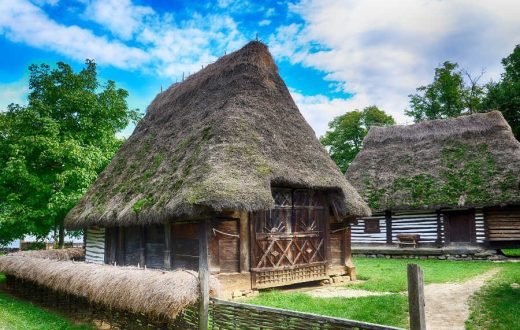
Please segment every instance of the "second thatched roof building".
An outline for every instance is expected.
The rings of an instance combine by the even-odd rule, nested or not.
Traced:
[[[347,171],[346,177],[358,190],[373,210],[374,216],[370,218],[362,218],[357,226],[353,227],[353,242],[357,245],[390,245],[398,243],[413,243],[409,236],[419,236],[418,244],[424,247],[475,246],[499,248],[520,245],[520,144],[513,135],[510,127],[499,111],[493,111],[451,119],[429,121],[413,125],[371,129],[364,141],[363,148]]]

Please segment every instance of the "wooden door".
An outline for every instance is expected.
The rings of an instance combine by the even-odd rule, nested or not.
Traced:
[[[445,231],[446,243],[470,243],[475,242],[475,221],[474,212],[463,211],[465,212],[454,212],[446,214]]]
[[[328,249],[328,239],[327,241],[328,226],[325,215],[325,210],[320,195],[310,190],[296,189],[273,189],[273,196],[277,206],[271,210],[252,213],[252,269],[253,287],[258,288],[265,288],[321,279],[327,277]]]

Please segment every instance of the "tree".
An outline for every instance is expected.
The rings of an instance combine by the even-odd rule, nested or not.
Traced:
[[[409,95],[410,101],[410,109],[405,110],[406,114],[414,118],[414,122],[419,122],[424,120],[441,119],[459,116],[463,113],[466,108],[465,100],[467,93],[462,73],[458,68],[458,64],[447,61],[440,67],[435,69],[434,81],[431,84],[417,88],[418,93]],[[473,99],[472,103],[476,102]]]
[[[482,105],[488,109],[497,109],[502,112],[503,116],[508,122],[511,127],[516,138],[520,141],[520,45],[517,45],[511,54],[502,60],[504,72],[499,83],[491,82],[486,86],[487,94]]]
[[[66,214],[78,201],[98,175],[108,163],[123,141],[114,134],[124,128],[131,122],[136,122],[139,118],[138,109],[130,110],[126,101],[128,91],[118,88],[113,80],[102,84],[98,81],[95,61],[87,60],[84,68],[76,74],[69,65],[59,62],[54,70],[47,65],[33,65],[29,67],[30,74],[28,103],[26,107],[11,103],[6,112],[0,112],[0,165],[3,169],[0,173],[0,245],[27,234],[31,234],[41,238],[47,236],[51,230],[59,230],[59,245],[62,246],[64,234],[63,221]]]
[[[396,123],[392,116],[387,114],[375,106],[370,106],[363,109],[363,111],[355,110],[334,118],[329,124],[329,130],[320,140],[322,144],[328,148],[330,156],[336,163],[342,172],[345,172],[350,164],[354,159],[361,149],[363,140],[371,126],[388,126]]]

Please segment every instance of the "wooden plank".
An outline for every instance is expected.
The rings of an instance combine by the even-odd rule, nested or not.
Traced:
[[[386,230],[386,242],[387,244],[391,244],[392,242],[392,215],[391,211],[387,211],[385,212]]]
[[[172,238],[172,228],[171,223],[167,222],[164,225],[164,268],[168,270],[172,268],[171,256]]]
[[[140,226],[139,239],[139,261],[139,266],[144,268],[146,264],[146,258],[145,239],[146,237],[145,226]]]
[[[424,293],[423,272],[417,264],[408,264],[407,270],[408,282],[408,298],[409,304],[410,326],[410,330],[426,330],[425,311]]]
[[[120,227],[118,228],[118,232],[117,253],[117,264],[120,265],[124,265],[125,257],[125,242],[124,227]]]
[[[240,258],[240,272],[242,273],[249,272],[251,267],[250,258],[250,252],[251,248],[250,247],[249,222],[249,214],[246,212],[240,212],[239,234],[240,246],[239,244]]]
[[[200,293],[201,293],[199,309],[199,330],[208,330],[209,308],[209,280],[208,249],[208,245],[210,226],[211,226],[209,217],[201,222],[200,226],[199,241],[199,271]]]

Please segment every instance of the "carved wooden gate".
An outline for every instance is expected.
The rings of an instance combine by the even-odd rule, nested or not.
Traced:
[[[273,188],[273,196],[276,204],[275,208],[268,211],[260,211],[252,214],[252,270],[253,286],[257,288],[271,287],[322,279],[327,277],[327,241],[328,226],[322,196],[317,192],[310,190]]]

